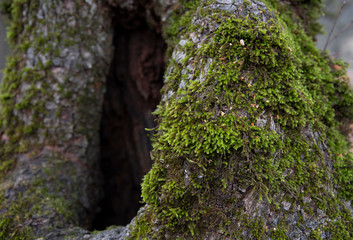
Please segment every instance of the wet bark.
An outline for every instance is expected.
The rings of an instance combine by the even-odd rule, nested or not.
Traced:
[[[216,167],[219,179],[207,191],[207,199],[200,198],[199,191],[191,186],[188,178],[193,175],[200,179],[213,179],[212,174],[199,165],[195,165],[192,158],[179,153],[169,145],[165,145],[166,154],[155,148],[156,170],[159,166],[164,176],[149,180],[159,188],[158,204],[145,199],[144,207],[140,208],[140,187],[142,177],[151,169],[151,145],[144,129],[156,127],[151,113],[159,102],[166,61],[166,39],[160,37],[173,11],[181,8],[179,1],[103,1],[39,0],[12,3],[12,34],[10,38],[14,50],[9,60],[1,90],[1,171],[0,239],[8,239],[14,237],[25,239],[39,238],[48,239],[99,239],[108,238],[119,239],[158,238],[162,239],[193,238],[196,230],[199,239],[227,239],[232,237],[224,232],[240,228],[244,221],[263,225],[263,233],[254,233],[250,225],[238,231],[241,237],[248,239],[258,236],[263,239],[275,236],[275,232],[286,218],[290,222],[283,236],[293,239],[308,239],[316,228],[320,237],[330,238],[332,233],[323,229],[333,218],[320,209],[313,199],[318,196],[300,194],[300,189],[283,188],[276,196],[270,196],[273,202],[259,200],[260,193],[265,194],[260,179],[243,179],[248,172],[254,172],[251,161],[262,154],[262,150],[255,149],[245,156],[240,150],[233,151],[227,161],[233,161],[231,170],[221,164]],[[192,24],[202,25],[205,30],[184,33],[181,28],[164,80],[164,87],[161,106],[165,106],[185,96],[177,93],[194,74],[185,70],[195,69],[194,61],[184,61],[187,50],[183,49],[183,40],[191,38],[194,45],[203,44],[221,26],[219,21],[196,14],[192,19]],[[265,23],[277,14],[268,10],[265,4],[258,1],[247,2],[223,0],[203,7],[223,12],[231,13],[240,19],[245,19],[247,15],[255,14]],[[335,171],[329,150],[319,134],[306,125],[299,130],[306,142],[315,142],[328,175]],[[205,213],[188,220],[182,219],[172,229],[160,216],[191,195],[187,202],[192,205],[189,217],[196,211]],[[281,127],[272,108],[268,107],[251,125],[277,134],[283,139],[289,135]],[[187,190],[181,199],[174,201],[175,196],[166,192],[167,184],[175,180],[178,174],[183,174],[181,189]],[[177,68],[171,63],[186,64],[179,72],[180,79],[171,84],[167,80]],[[214,105],[216,120],[229,112],[222,105]],[[204,61],[209,62],[200,70],[206,74],[213,60],[205,56]],[[237,220],[233,209],[241,209],[246,219]],[[113,225],[129,225],[92,233],[88,230],[101,229]],[[286,195],[291,192],[302,196],[293,202]],[[344,206],[348,216],[352,211],[350,201],[346,201]],[[295,5],[299,16],[305,15],[305,8]],[[336,186],[326,186],[327,192],[337,193]],[[283,157],[280,152],[271,153],[276,161]],[[296,175],[291,165],[287,170],[286,176]],[[247,110],[239,108],[236,114],[247,116]],[[229,180],[224,188],[218,183],[222,178]],[[286,211],[290,209],[287,215],[275,210],[274,205]],[[206,164],[217,161],[224,156],[217,155]],[[162,143],[165,130],[157,131]],[[244,139],[248,139],[247,132],[242,132]],[[305,210],[296,201],[306,204]],[[252,80],[244,74],[251,87]],[[136,218],[129,223],[139,209]],[[158,122],[163,124],[163,115]],[[199,184],[210,185],[200,180]],[[156,192],[151,187],[151,196]],[[189,110],[185,108],[179,115]],[[175,168],[170,170],[170,162]]]

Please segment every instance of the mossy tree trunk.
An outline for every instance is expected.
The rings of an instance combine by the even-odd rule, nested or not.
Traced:
[[[345,134],[345,127],[352,117],[353,95],[347,84],[344,64],[333,60],[315,48],[312,39],[319,30],[315,21],[320,10],[320,1],[269,1],[212,0],[186,2],[182,1],[145,1],[146,9],[162,19],[158,23],[147,13],[148,25],[162,27],[171,54],[167,67],[161,101],[156,112],[158,123],[153,140],[153,167],[144,180],[141,193],[145,204],[128,227],[114,227],[101,232],[90,233],[86,230],[90,226],[100,194],[99,151],[99,128],[105,82],[112,57],[112,8],[119,7],[128,13],[137,9],[135,1],[30,1],[21,0],[10,3],[12,25],[9,31],[9,38],[14,49],[8,61],[1,89],[1,199],[0,238],[28,239],[41,237],[45,239],[101,239],[108,236],[117,239],[346,239],[353,237],[352,200],[353,162]]]
[[[32,235],[53,239],[63,229],[72,226],[88,227],[92,219],[95,207],[100,195],[100,187],[98,166],[99,150],[99,126],[105,82],[111,56],[111,23],[103,6],[92,1],[68,1],[12,1],[8,6],[11,13],[11,23],[8,36],[14,51],[8,59],[1,88],[1,172],[2,176],[1,187],[1,202],[2,216],[0,222],[2,239],[17,238],[30,239]]]

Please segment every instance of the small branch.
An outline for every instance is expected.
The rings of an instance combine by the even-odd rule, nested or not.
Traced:
[[[343,29],[330,40],[329,40],[328,44],[329,44],[335,40],[338,36],[344,32],[353,24],[353,20],[347,24]]]
[[[338,19],[340,16],[345,5],[346,5],[346,1],[345,0],[342,4],[338,14],[333,25],[329,34],[323,50],[324,51],[326,50],[328,45],[330,41],[329,41],[335,27],[337,23]]]

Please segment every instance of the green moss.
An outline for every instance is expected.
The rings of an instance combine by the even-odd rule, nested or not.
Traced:
[[[280,2],[276,0],[267,0],[268,4],[272,6],[272,8],[278,10],[282,19],[288,19],[291,23],[295,23],[301,29],[305,30],[306,34],[312,38],[321,33],[323,33],[322,25],[317,21],[323,14],[322,7],[323,9],[323,4],[322,0],[291,0],[287,2]]]
[[[32,146],[41,143],[36,143],[32,137],[37,135],[38,131],[47,132],[46,127],[43,122],[43,117],[49,113],[44,104],[51,101],[54,102],[54,92],[51,84],[59,84],[58,88],[65,89],[67,93],[64,97],[71,98],[73,94],[68,90],[69,88],[63,84],[54,83],[53,76],[51,71],[52,63],[51,59],[58,56],[58,48],[53,43],[57,43],[68,34],[72,37],[77,30],[73,27],[65,27],[65,32],[62,31],[63,27],[61,23],[44,22],[29,14],[23,15],[24,9],[30,9],[34,14],[39,7],[38,2],[23,0],[7,1],[2,4],[4,11],[10,14],[10,25],[7,32],[7,37],[12,49],[12,54],[8,57],[3,79],[1,84],[0,97],[1,110],[0,119],[0,125],[5,137],[8,141],[0,143],[0,154],[3,167],[0,168],[0,178],[5,177],[8,171],[15,165],[14,161],[10,164],[11,155],[21,152],[26,151],[27,142],[30,140]],[[41,33],[42,25],[46,25],[48,32],[46,35]],[[26,55],[34,61],[30,64],[26,63]],[[40,53],[44,58],[35,57]],[[33,24],[27,24],[30,20]],[[61,29],[59,35],[57,29]],[[59,108],[56,112],[60,112]],[[25,120],[29,115],[29,119]]]
[[[189,29],[190,25],[190,21],[192,20],[192,13],[196,8],[200,6],[201,2],[197,0],[193,1],[189,1],[181,0],[174,8],[174,10],[171,15],[168,19],[168,23],[166,28],[163,29],[163,36],[166,40],[168,45],[167,55],[170,57],[172,53],[173,49],[173,48],[178,40],[177,36],[180,34],[185,33],[188,27]]]
[[[321,231],[319,229],[317,230],[310,231],[312,232],[309,234],[309,239],[314,240],[320,240],[322,239],[320,235],[321,235]]]
[[[286,222],[284,221],[280,221],[277,225],[277,226],[272,229],[269,229],[270,235],[273,239],[281,239],[285,240],[289,239],[289,238],[286,233],[288,232],[288,227]]]
[[[16,215],[21,213],[21,211],[26,211],[28,210],[23,208],[25,207],[29,207],[30,206],[26,206],[24,202],[21,202],[11,205],[11,209],[8,209],[15,215],[10,215],[6,214],[0,218],[0,239],[2,240],[9,239],[22,240],[31,239],[32,237],[31,229],[29,227],[25,226],[21,226],[21,224],[19,221],[20,218]],[[4,202],[5,201],[4,197],[0,194],[0,202]],[[14,228],[16,228],[16,231],[13,231]]]
[[[9,200],[2,195],[0,198],[0,209],[6,209],[6,212],[3,212],[0,218],[0,239],[34,239],[33,227],[45,220],[50,219],[59,219],[62,221],[57,221],[55,226],[49,225],[41,229],[42,230],[53,228],[61,228],[66,226],[66,224],[79,225],[76,221],[77,217],[73,215],[72,210],[76,208],[77,201],[78,196],[65,196],[65,193],[69,188],[72,193],[72,186],[67,186],[65,179],[61,179],[60,177],[62,169],[66,169],[66,171],[70,171],[71,166],[67,163],[60,162],[61,166],[52,166],[59,160],[53,160],[51,164],[48,163],[44,168],[42,165],[42,171],[37,173],[36,177],[30,182],[22,181],[23,187],[22,185],[23,192],[19,192],[15,198],[9,204]],[[48,182],[55,182],[55,185],[48,184]],[[56,159],[54,155],[52,159]],[[68,200],[69,197],[71,201]]]
[[[0,151],[1,161],[5,161],[7,166],[0,171],[0,176],[2,179],[15,163],[14,160],[11,165],[8,159],[14,159],[10,156],[18,151],[23,151],[23,148],[26,136],[32,135],[39,126],[39,118],[35,119],[27,125],[25,125],[19,114],[14,114],[14,111],[20,112],[24,112],[28,111],[33,112],[43,108],[44,102],[39,101],[38,95],[41,93],[36,87],[36,83],[41,81],[44,77],[45,69],[42,65],[38,64],[32,68],[24,67],[23,52],[26,52],[29,47],[33,45],[35,41],[30,43],[28,40],[27,29],[24,29],[25,23],[22,14],[23,10],[28,2],[24,0],[16,0],[6,4],[6,8],[10,15],[11,24],[8,30],[8,40],[12,48],[13,54],[7,58],[7,64],[5,70],[0,92],[1,113],[0,124],[5,136],[10,141],[1,143],[2,150]],[[25,90],[20,89],[23,85],[27,85]],[[38,5],[35,3],[31,3],[32,8]],[[18,95],[25,97],[19,101]],[[33,114],[34,118],[39,114]],[[32,26],[32,31],[36,30]]]
[[[353,226],[352,221],[342,220],[338,220],[334,222],[330,222],[326,228],[326,230],[329,229],[332,233],[332,239],[352,239],[352,232],[351,230]]]
[[[172,96],[161,102],[155,113],[160,121],[153,141],[155,163],[152,169],[146,176],[142,185],[143,199],[146,204],[148,217],[140,217],[135,224],[145,226],[142,232],[135,228],[130,237],[162,238],[166,235],[185,240],[197,235],[205,228],[216,229],[223,232],[224,236],[241,237],[241,231],[234,229],[234,225],[240,223],[243,229],[251,229],[251,235],[257,240],[266,235],[278,239],[287,239],[288,226],[284,218],[273,230],[266,231],[260,219],[249,219],[240,209],[232,208],[240,200],[230,195],[226,201],[230,203],[229,208],[217,209],[214,194],[222,188],[226,194],[228,184],[234,182],[252,187],[252,191],[262,201],[267,201],[279,215],[282,211],[274,197],[281,193],[285,193],[284,199],[295,205],[299,205],[309,214],[313,214],[312,204],[305,203],[303,198],[308,197],[333,220],[343,219],[341,225],[330,225],[325,231],[335,232],[338,238],[353,235],[353,228],[347,223],[353,220],[350,214],[345,213],[341,200],[330,192],[333,187],[338,189],[339,196],[348,200],[352,199],[352,168],[353,158],[348,152],[348,144],[339,127],[343,119],[353,119],[352,110],[346,111],[353,103],[352,91],[348,87],[343,64],[333,60],[316,48],[309,35],[316,31],[314,25],[307,29],[303,29],[302,21],[292,21],[287,10],[282,12],[281,6],[274,6],[280,8],[279,17],[263,23],[255,16],[238,19],[230,13],[202,8],[189,13],[186,19],[191,19],[195,14],[207,16],[220,25],[203,44],[197,45],[191,41],[191,33],[201,34],[204,26],[187,26],[178,36],[187,41],[184,45],[174,47],[186,55],[181,61],[171,60],[165,86],[163,90],[164,95],[173,92]],[[312,238],[318,237],[322,227],[310,233]],[[310,1],[307,6],[319,6],[320,1]],[[208,72],[204,71],[207,59],[214,59],[208,66]],[[333,170],[324,155],[328,155],[334,164]],[[180,73],[190,65],[194,68],[185,74]],[[312,134],[303,134],[304,129],[313,129]],[[259,119],[265,119],[266,126],[261,126]],[[288,175],[288,169],[294,173]]]
[[[61,84],[54,77],[51,70],[53,66],[51,60],[59,54],[58,46],[53,44],[61,42],[61,38],[72,37],[74,30],[67,26],[63,29],[62,24],[55,25],[59,20],[52,22],[42,22],[37,19],[38,1],[18,0],[13,1],[5,1],[5,11],[10,14],[10,25],[7,36],[12,49],[11,55],[7,59],[7,63],[0,89],[0,103],[1,107],[0,120],[1,137],[0,148],[0,179],[4,184],[8,181],[9,173],[15,168],[17,156],[24,153],[34,157],[28,162],[30,171],[33,166],[38,149],[42,149],[43,144],[55,146],[58,140],[58,136],[48,136],[49,130],[58,133],[53,129],[48,129],[44,121],[45,116],[51,116],[45,105],[48,102],[55,102],[54,95],[57,87],[63,89],[67,82]],[[30,239],[34,238],[31,234],[33,229],[32,220],[56,218],[67,222],[56,221],[54,227],[62,227],[66,224],[78,225],[76,221],[79,216],[73,216],[72,212],[78,202],[78,198],[74,193],[79,192],[71,186],[66,186],[67,182],[62,177],[62,172],[56,170],[64,169],[72,172],[72,178],[78,172],[73,169],[72,163],[62,168],[54,165],[58,162],[68,164],[65,156],[59,156],[59,161],[55,156],[51,156],[47,164],[48,169],[42,166],[37,166],[47,174],[41,173],[29,182],[25,179],[20,183],[22,192],[17,195],[15,200],[10,202],[6,196],[2,196],[0,202],[0,239]],[[43,24],[48,29],[47,35],[43,34]],[[72,92],[64,97],[74,98]],[[42,142],[42,135],[45,135],[45,143]],[[70,196],[65,195],[65,191],[70,192]],[[76,107],[76,98],[72,105]],[[59,28],[61,35],[57,35]],[[74,89],[75,93],[78,93],[78,89]],[[53,189],[49,182],[57,189]],[[28,63],[29,59],[34,61]],[[61,109],[56,109],[58,113]],[[41,54],[42,58],[37,56]]]

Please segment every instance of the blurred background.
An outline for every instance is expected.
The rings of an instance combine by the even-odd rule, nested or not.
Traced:
[[[337,22],[330,39],[338,37],[328,44],[327,50],[330,52],[330,55],[336,58],[342,58],[346,62],[350,64],[348,72],[352,86],[353,84],[353,23],[353,0],[347,0],[341,12],[340,16],[338,16],[344,0],[325,0],[324,16],[320,20],[324,27],[325,33],[324,35],[317,35],[317,44],[318,48],[323,49],[325,45],[328,40],[328,36],[336,19],[337,19]]]

